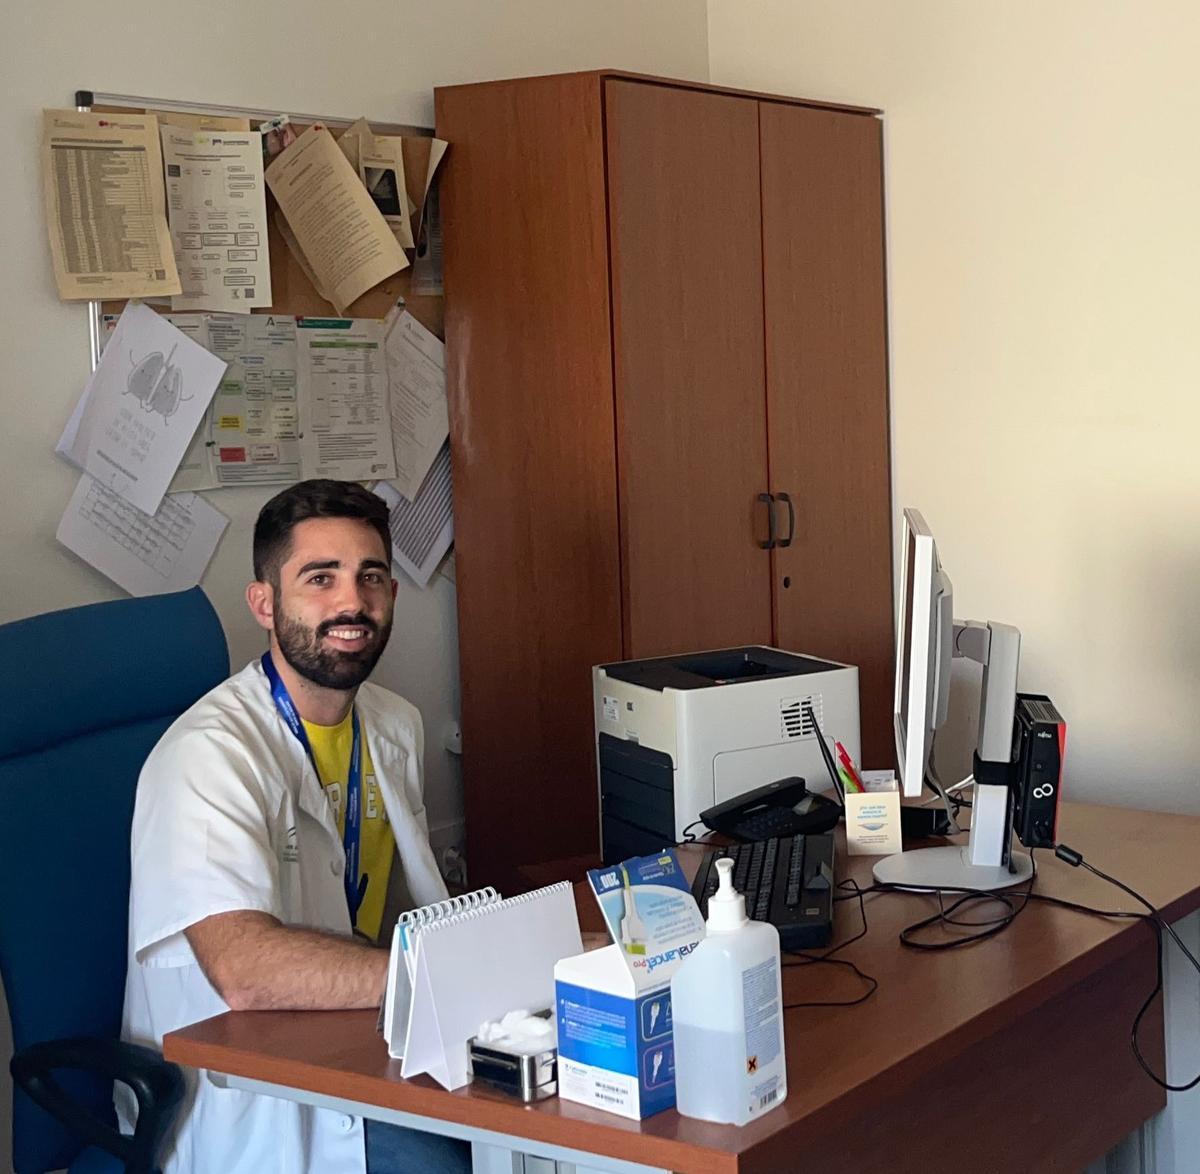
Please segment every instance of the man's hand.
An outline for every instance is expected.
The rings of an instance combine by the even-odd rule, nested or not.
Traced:
[[[258,911],[237,911],[213,915],[185,929],[185,935],[205,976],[232,1010],[288,1009],[311,1010],[378,1007],[385,989],[389,953],[350,938],[282,925],[275,917]]]

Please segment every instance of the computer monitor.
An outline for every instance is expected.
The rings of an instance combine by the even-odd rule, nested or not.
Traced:
[[[920,796],[927,775],[934,735],[948,717],[951,657],[965,657],[983,665],[979,727],[973,768],[975,785],[969,843],[908,851],[879,860],[873,872],[879,883],[916,888],[995,890],[1017,884],[1031,876],[1030,857],[1011,850],[1012,805],[1009,785],[1020,638],[1017,628],[996,622],[954,621],[951,581],[942,569],[932,532],[919,511],[907,508],[903,513],[902,564],[898,610],[894,715],[902,791],[906,799]]]
[[[935,732],[947,719],[949,700],[950,670],[953,642],[953,595],[951,582],[940,565],[935,539],[920,512],[914,509],[903,510],[902,570],[898,612],[894,707],[895,736],[903,796],[911,798],[921,796]]]

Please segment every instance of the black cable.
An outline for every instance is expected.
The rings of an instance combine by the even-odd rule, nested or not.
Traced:
[[[863,890],[852,879],[840,883],[839,889],[853,884],[854,891],[843,899],[858,897],[862,928],[852,937],[819,955],[797,950],[784,951],[796,960],[783,962],[784,968],[821,963],[845,967],[854,973],[869,989],[853,1000],[821,1001],[803,1001],[782,1004],[784,1010],[803,1008],[845,1007],[860,1005],[872,996],[879,987],[878,980],[860,969],[857,965],[844,959],[836,959],[832,956],[865,936],[868,929],[864,897],[871,889]]]
[[[1144,920],[1148,915],[1135,912],[1116,910],[1103,910],[1088,906],[1061,898],[1035,892],[1030,895],[1030,900],[1041,903],[1059,906],[1069,910],[1107,919],[1117,919]]]
[[[818,722],[810,700],[806,700],[803,705],[812,726],[816,730],[818,746],[835,791],[838,796],[844,812],[845,806],[845,794],[831,754],[827,745],[821,728]]]
[[[905,947],[926,952],[943,952],[976,944],[1005,930],[1028,905],[1037,875],[1036,862],[1031,849],[1030,856],[1033,869],[1026,887],[1020,895],[986,890],[929,886],[914,887],[882,884],[872,885],[868,891],[918,893],[929,893],[938,897],[939,911],[900,930],[899,940]],[[984,901],[998,903],[1008,910],[997,917],[979,921],[966,920],[952,916],[960,909]],[[962,928],[972,928],[976,932],[937,942],[922,941],[917,935],[936,924]],[[954,894],[957,898],[948,908],[943,902],[945,894]]]
[[[1056,845],[1054,855],[1075,867],[1082,867],[1122,891],[1146,908],[1146,913],[1098,909],[1078,903],[1032,891],[1037,876],[1034,852],[1029,851],[1035,869],[1024,891],[1017,895],[975,890],[924,888],[874,884],[862,892],[935,893],[939,902],[939,912],[907,927],[900,934],[900,941],[907,947],[931,952],[960,948],[992,937],[1006,929],[1033,900],[1104,918],[1135,920],[1146,923],[1154,934],[1156,942],[1156,980],[1153,988],[1135,1015],[1130,1034],[1130,1045],[1136,1061],[1147,1076],[1166,1091],[1186,1092],[1200,1085],[1200,1073],[1185,1084],[1172,1084],[1155,1072],[1141,1051],[1139,1037],[1141,1025],[1147,1012],[1163,991],[1164,932],[1168,934],[1200,975],[1200,963],[1172,926],[1164,920],[1152,904],[1130,887],[1086,862],[1081,854],[1065,845]],[[995,901],[1005,906],[1009,912],[988,921],[967,921],[953,916],[959,909],[981,900]],[[959,927],[979,928],[979,932],[945,942],[931,943],[918,941],[913,935],[938,923]],[[942,899],[945,893],[958,893],[955,902],[946,908]]]
[[[813,957],[808,961],[846,967],[854,973],[856,977],[869,985],[868,989],[857,998],[845,1000],[801,1001],[783,1004],[783,1010],[807,1008],[851,1007],[863,1003],[875,993],[879,986],[878,979],[864,972],[852,962],[842,959],[828,959],[820,957]]]
[[[1154,906],[1134,890],[1123,883],[1098,869],[1079,856],[1078,865],[1105,881],[1113,885],[1143,905],[1148,911],[1148,915],[1158,922],[1163,930],[1171,936],[1180,950],[1200,974],[1200,963],[1170,924],[1164,920]],[[1056,846],[1056,855],[1072,864],[1072,860],[1065,856],[1060,855]],[[1069,853],[1076,855],[1069,849],[1065,849]]]
[[[863,889],[853,880],[843,881],[838,888],[853,886],[853,891],[834,900],[858,899],[863,926],[857,934],[822,955],[809,955],[801,951],[790,951],[798,960],[784,965],[801,965],[816,962],[847,966],[862,980],[871,984],[869,990],[855,1000],[788,1003],[783,1008],[857,1006],[878,990],[878,981],[851,963],[831,956],[867,934],[865,897],[873,893],[933,893],[939,900],[939,912],[901,930],[900,942],[910,948],[932,952],[960,948],[989,938],[1007,929],[1032,900],[1100,918],[1135,920],[1148,924],[1156,939],[1156,977],[1154,986],[1135,1015],[1130,1033],[1130,1047],[1142,1071],[1164,1091],[1186,1092],[1200,1085],[1200,1073],[1185,1083],[1173,1084],[1153,1070],[1140,1049],[1139,1035],[1144,1016],[1163,991],[1165,942],[1164,931],[1170,937],[1200,976],[1200,961],[1149,901],[1127,885],[1085,861],[1082,855],[1065,845],[1055,845],[1055,855],[1075,867],[1082,867],[1125,893],[1147,909],[1147,913],[1099,909],[1057,897],[1033,892],[1037,874],[1035,852],[1029,851],[1034,868],[1025,890],[1017,895],[980,890],[927,887],[919,888],[875,883]],[[948,942],[931,943],[918,941],[913,935],[937,923],[980,931]],[[959,909],[984,900],[999,902],[1009,911],[999,917],[982,921],[966,920],[953,916]],[[947,908],[942,897],[952,892],[957,899]]]
[[[1061,843],[1054,848],[1056,856],[1074,867],[1081,867],[1124,892],[1146,908],[1149,913],[1127,915],[1143,921],[1151,927],[1156,939],[1156,980],[1153,988],[1136,1014],[1131,1028],[1130,1045],[1136,1060],[1147,1076],[1166,1091],[1181,1092],[1190,1090],[1200,1085],[1200,1072],[1188,1082],[1181,1084],[1171,1084],[1165,1074],[1161,1077],[1151,1068],[1141,1051],[1139,1043],[1140,1027],[1146,1013],[1163,991],[1165,941],[1162,932],[1167,932],[1200,976],[1200,964],[1171,925],[1164,920],[1153,905],[1129,886],[1086,862],[1081,854]]]
[[[715,841],[708,837],[720,834],[714,832],[710,829],[706,830],[705,834],[698,837],[690,831],[698,825],[703,825],[703,820],[697,819],[684,828],[682,838],[673,846],[678,847],[685,844],[714,845],[720,847],[725,846],[724,840],[720,841]]]

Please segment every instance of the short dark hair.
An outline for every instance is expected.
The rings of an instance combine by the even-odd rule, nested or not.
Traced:
[[[311,479],[289,486],[268,501],[261,510],[256,521],[253,538],[253,567],[256,580],[278,586],[280,569],[289,556],[292,531],[299,523],[312,518],[339,517],[363,520],[372,526],[381,538],[390,565],[392,547],[387,505],[381,498],[356,482],[327,479]]]

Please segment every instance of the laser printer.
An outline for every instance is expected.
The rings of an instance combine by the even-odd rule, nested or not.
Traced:
[[[813,792],[833,789],[816,738],[819,727],[832,751],[835,738],[861,763],[858,672],[857,667],[793,652],[755,645],[612,663],[593,667],[594,708],[603,859],[607,865],[679,842],[700,812],[778,778],[801,775]]]

